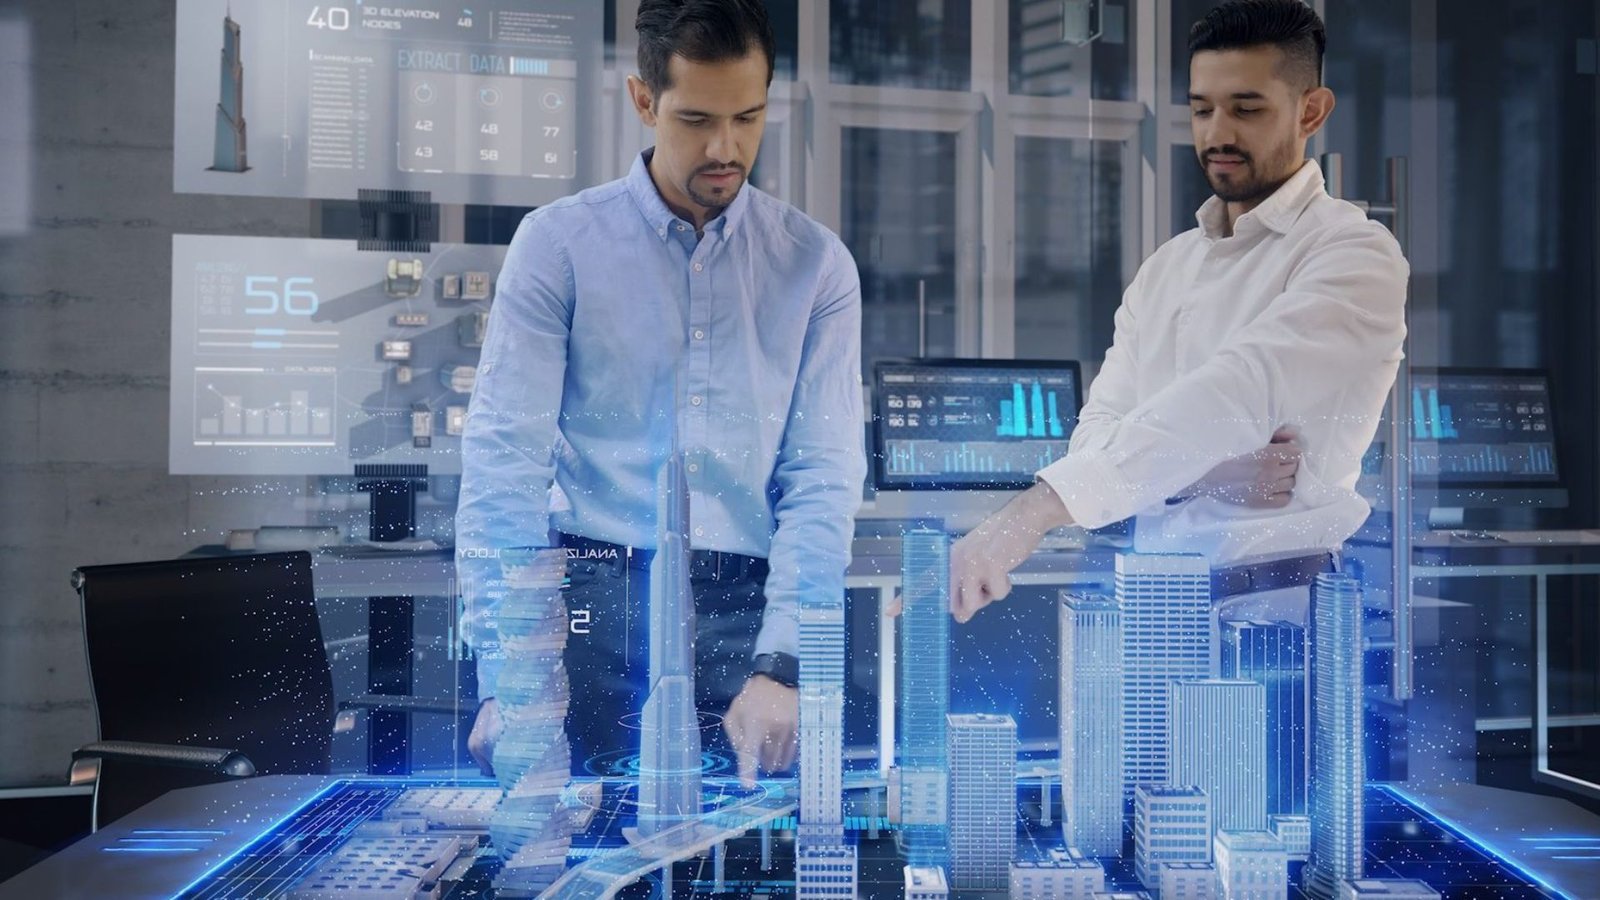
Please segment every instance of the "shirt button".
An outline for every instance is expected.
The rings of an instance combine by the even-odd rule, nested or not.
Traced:
[[[698,396],[694,396],[690,398],[691,404],[697,407],[701,405],[703,401],[702,397]]]
[[[686,231],[688,226],[682,223],[677,224],[677,230],[680,232]]]
[[[699,272],[703,271],[703,264],[697,262],[693,266],[694,271]]]
[[[692,474],[692,473],[696,473],[700,470],[698,464],[692,463],[687,464],[687,471]]]
[[[703,537],[704,533],[703,527],[696,527],[694,530],[694,535],[697,537]]]
[[[701,329],[697,329],[693,331],[693,336],[695,340],[703,340],[705,336],[705,332]]]

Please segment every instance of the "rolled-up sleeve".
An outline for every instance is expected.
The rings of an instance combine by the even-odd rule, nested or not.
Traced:
[[[861,502],[866,465],[862,426],[861,349],[861,297],[859,275],[847,250],[835,240],[819,283],[818,298],[809,321],[793,396],[773,476],[780,494],[775,506],[776,529],[771,543],[764,619],[754,653],[781,652],[798,656],[799,607],[806,597],[843,598],[845,572],[850,562],[855,515]]]
[[[1350,386],[1352,376],[1397,359],[1405,336],[1404,309],[1408,268],[1391,234],[1370,222],[1329,235],[1290,273],[1284,289],[1260,316],[1241,328],[1209,359],[1122,415],[1104,417],[1081,439],[1075,434],[1070,454],[1037,473],[1060,497],[1076,524],[1092,529],[1137,514],[1196,481],[1218,463],[1265,446],[1290,409],[1314,409]]]
[[[523,220],[510,246],[498,281],[462,442],[462,479],[456,519],[457,575],[463,600],[462,636],[478,655],[479,697],[493,696],[499,664],[492,624],[498,593],[498,551],[505,548],[549,546],[549,499],[574,297],[571,266],[557,240],[534,213]]]

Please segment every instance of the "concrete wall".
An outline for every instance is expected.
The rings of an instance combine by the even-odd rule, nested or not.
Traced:
[[[8,0],[0,9],[0,104],[0,169],[0,223],[21,216],[21,231],[0,227],[0,707],[0,786],[62,781],[72,747],[96,737],[77,601],[68,579],[75,566],[176,556],[199,544],[218,542],[229,527],[303,523],[307,480],[173,477],[167,474],[170,242],[173,232],[297,236],[310,235],[310,203],[172,194],[174,3],[169,0]],[[29,192],[21,198],[7,188],[20,182]]]

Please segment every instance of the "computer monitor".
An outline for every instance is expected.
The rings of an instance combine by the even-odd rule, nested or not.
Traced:
[[[1082,401],[1080,365],[1074,361],[938,359],[882,360],[875,367],[873,387],[873,479],[877,491],[1007,491],[1024,489],[1033,483],[1035,473],[1066,454]]]
[[[1569,501],[1558,458],[1557,425],[1549,375],[1546,370],[1446,367],[1416,367],[1412,370],[1409,403],[1412,486],[1435,508],[1475,508],[1511,506],[1564,506]]]
[[[354,242],[310,239],[174,235],[169,468],[173,474],[226,475],[350,475],[357,465],[424,465],[436,476],[460,473],[460,441],[496,279],[507,248],[494,245],[435,244],[429,253],[361,253]]]

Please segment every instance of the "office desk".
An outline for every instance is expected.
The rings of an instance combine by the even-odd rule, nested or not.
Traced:
[[[1444,535],[1430,535],[1416,543],[1411,572],[1411,582],[1473,578],[1527,578],[1533,581],[1533,714],[1527,722],[1517,718],[1503,723],[1510,727],[1529,727],[1532,732],[1535,778],[1598,797],[1600,786],[1550,767],[1549,755],[1551,727],[1600,727],[1600,706],[1578,714],[1551,716],[1549,579],[1553,577],[1600,576],[1600,544],[1586,532],[1573,532],[1571,542],[1540,541],[1464,541]]]

